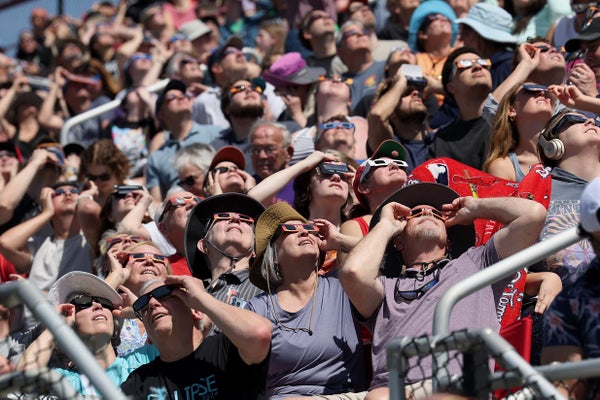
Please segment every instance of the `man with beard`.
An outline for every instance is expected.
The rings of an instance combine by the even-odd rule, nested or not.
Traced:
[[[492,88],[492,81],[490,72],[491,60],[482,58],[473,48],[463,47],[453,51],[447,58],[442,71],[442,82],[448,95],[453,97],[459,107],[459,114],[451,124],[438,130],[434,141],[429,148],[429,158],[444,157],[449,157],[477,169],[482,169],[488,145],[490,127],[482,116],[484,104]]]
[[[392,139],[401,143],[406,150],[407,173],[426,160],[428,146],[433,140],[433,133],[427,131],[425,124],[427,109],[423,102],[423,91],[425,87],[424,82],[413,80],[408,80],[401,70],[397,69],[394,75],[386,80],[379,86],[374,99],[374,103],[367,117],[369,129],[367,148],[369,154],[386,140]]]
[[[210,143],[216,150],[228,145],[237,147],[243,152],[246,157],[246,165],[251,166],[250,152],[249,147],[248,136],[252,124],[263,117],[265,104],[263,94],[266,86],[264,81],[260,78],[255,78],[250,81],[245,79],[237,80],[230,86],[224,88],[221,98],[221,110],[229,122],[230,128],[225,129]],[[246,170],[251,174],[254,172]]]

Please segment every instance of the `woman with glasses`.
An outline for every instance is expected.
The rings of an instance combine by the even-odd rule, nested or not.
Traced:
[[[204,192],[207,197],[224,193],[247,193],[256,183],[254,177],[245,171],[246,161],[244,153],[238,148],[234,146],[223,146],[214,156],[205,175],[204,184]]]
[[[116,356],[115,347],[119,341],[119,323],[112,312],[124,303],[116,291],[102,280],[89,273],[79,272],[70,272],[57,281],[49,291],[49,300],[57,306],[57,311],[63,315],[67,323],[71,325],[82,341],[90,351],[98,363],[106,372],[110,380],[118,387],[134,369],[153,360],[159,354],[154,346],[148,345],[124,357]],[[51,361],[52,354],[58,350],[52,334],[49,330],[44,330],[26,350],[17,366],[20,371],[47,367]],[[69,361],[66,365],[56,369],[74,388],[81,395],[98,395],[88,378],[79,372],[76,365]]]
[[[483,170],[491,174],[507,180],[520,182],[529,171],[531,166],[540,162],[537,150],[537,140],[539,133],[550,119],[554,111],[556,99],[552,94],[548,87],[530,82],[514,85],[499,103],[491,135],[487,158],[484,163]]]
[[[250,268],[250,281],[266,292],[249,301],[247,308],[270,320],[273,324],[271,351],[267,381],[268,392],[271,399],[317,395],[345,394],[352,399],[363,399],[366,393],[355,393],[365,389],[364,359],[359,327],[352,319],[350,305],[336,275],[318,276],[318,270],[324,261],[324,253],[320,248],[320,244],[324,249],[327,242],[319,238],[319,229],[285,203],[277,203],[266,210],[258,219],[256,225],[256,257]]]

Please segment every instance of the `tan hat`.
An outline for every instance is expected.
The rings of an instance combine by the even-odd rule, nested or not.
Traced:
[[[270,242],[282,223],[293,220],[298,220],[304,223],[308,221],[288,204],[284,202],[279,202],[266,209],[257,220],[255,228],[255,247],[256,257],[250,267],[250,274],[249,279],[253,284],[264,291],[268,291],[267,283],[262,274],[261,267],[265,251]]]

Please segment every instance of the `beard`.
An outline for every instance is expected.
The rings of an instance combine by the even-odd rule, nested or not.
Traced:
[[[242,106],[234,104],[231,104],[229,110],[229,114],[231,117],[242,118],[253,118],[258,119],[263,117],[264,112],[264,108],[262,102],[259,104],[250,104]]]
[[[409,110],[401,109],[396,109],[397,116],[401,123],[416,122],[422,123],[426,119],[427,115],[427,108],[423,105],[420,107],[410,107]]]

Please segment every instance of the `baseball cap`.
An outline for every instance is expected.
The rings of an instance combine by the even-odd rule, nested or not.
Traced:
[[[229,161],[235,164],[239,168],[243,170],[245,169],[245,157],[241,150],[234,146],[224,146],[216,152],[209,166],[209,170],[213,169],[217,164],[223,161]]]
[[[185,83],[179,80],[172,79],[168,83],[165,88],[157,98],[156,103],[155,113],[158,114],[161,109],[164,102],[165,95],[171,90],[178,90],[185,94],[187,90]]]
[[[600,19],[594,18],[588,26],[583,29],[575,38],[568,40],[565,44],[565,50],[568,52],[573,52],[579,50],[581,47],[581,42],[587,42],[595,40],[600,39]]]

